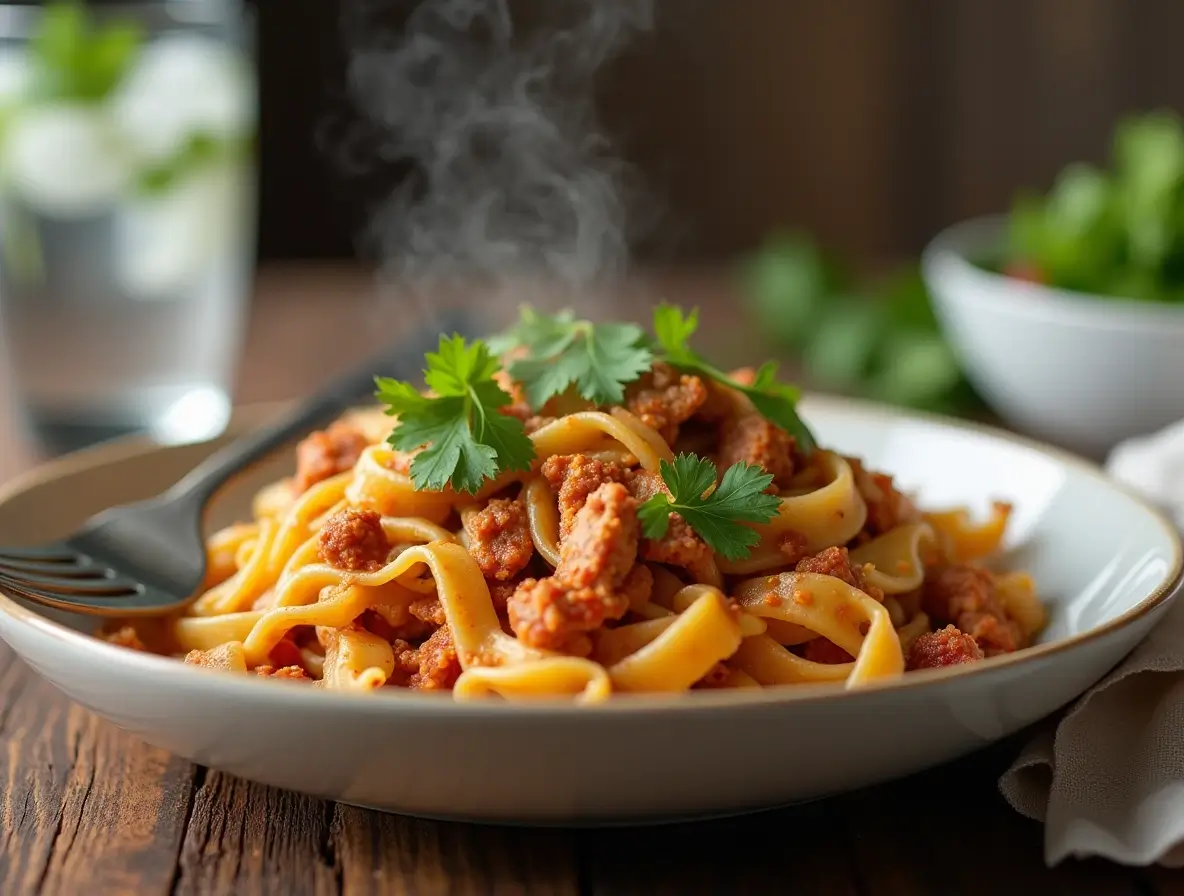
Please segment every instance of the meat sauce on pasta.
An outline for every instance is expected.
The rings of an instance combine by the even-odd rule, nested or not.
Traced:
[[[415,488],[410,475],[416,452],[396,450],[386,439],[397,422],[377,409],[354,412],[299,444],[295,475],[258,493],[252,518],[209,537],[207,587],[180,617],[120,622],[104,635],[116,644],[175,655],[196,666],[348,690],[395,688],[452,693],[456,699],[565,697],[594,702],[616,694],[840,682],[851,688],[921,669],[969,663],[1027,646],[1046,618],[1030,577],[986,566],[1002,543],[1011,507],[998,502],[987,521],[975,521],[964,511],[924,512],[887,475],[832,450],[803,451],[793,436],[761,414],[745,394],[719,380],[684,372],[658,360],[610,406],[561,396],[532,411],[518,383],[500,369],[496,378],[513,400],[499,411],[520,420],[535,452],[528,469],[502,472],[473,493]],[[685,450],[712,459],[720,471],[738,463],[757,466],[772,478],[765,492],[778,498],[771,520],[750,525],[756,541],[740,559],[724,557],[676,512],[660,537],[647,537],[637,509],[666,488],[661,465]],[[752,383],[753,371],[736,371],[730,382]]]

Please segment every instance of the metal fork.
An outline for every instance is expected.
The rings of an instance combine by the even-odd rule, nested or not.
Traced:
[[[348,374],[268,428],[229,445],[214,453],[163,494],[145,501],[109,509],[91,518],[79,531],[62,540],[33,547],[0,547],[0,590],[58,609],[103,616],[164,615],[186,605],[197,595],[206,574],[206,553],[202,528],[205,507],[218,489],[234,476],[300,436],[328,424],[372,391],[375,373],[412,380],[422,366],[424,353],[435,348],[439,332],[467,332],[472,326],[472,315],[440,314],[437,322]]]

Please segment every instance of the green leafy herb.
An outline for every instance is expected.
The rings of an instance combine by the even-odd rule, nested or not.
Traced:
[[[940,335],[913,331],[903,331],[891,334],[885,342],[875,381],[869,391],[872,397],[894,404],[925,409],[941,410],[945,401],[954,396],[962,380],[960,368],[950,348]]]
[[[1156,111],[1123,119],[1115,128],[1109,169],[1076,162],[1065,166],[1045,195],[1022,192],[1012,204],[1006,243],[999,258],[979,260],[986,266],[1016,277],[1067,289],[1134,301],[1184,302],[1184,124],[1174,112]]]
[[[809,331],[810,335],[801,351],[802,361],[810,376],[821,384],[843,389],[858,390],[872,369],[882,337],[885,314],[884,309],[877,304],[843,296],[834,298],[829,313],[820,307]]]
[[[729,467],[716,488],[717,470],[712,461],[689,454],[679,454],[672,463],[664,460],[660,463],[660,474],[670,493],[657,493],[641,505],[638,512],[646,538],[661,538],[668,532],[670,513],[678,513],[712,550],[731,560],[743,559],[759,541],[758,534],[743,523],[767,523],[777,515],[781,499],[765,492],[774,478],[757,466],[739,462]]]
[[[1052,281],[1065,288],[1091,290],[1098,289],[1109,276],[1121,253],[1122,228],[1114,185],[1108,175],[1092,166],[1079,164],[1066,167],[1058,176],[1046,198],[1022,193],[1015,201],[1010,219],[1008,237],[1012,253],[1032,265],[1034,278]]]
[[[751,385],[742,384],[710,364],[690,348],[688,341],[698,328],[698,309],[686,314],[677,307],[664,304],[656,308],[654,314],[654,332],[665,360],[676,367],[697,373],[742,392],[750,399],[757,411],[796,438],[800,450],[810,453],[817,444],[814,437],[797,413],[796,403],[800,396],[798,390],[776,380],[777,364],[769,361],[758,369]]]
[[[826,297],[844,290],[848,277],[836,261],[826,257],[811,237],[804,233],[776,231],[765,240],[763,249],[745,264],[743,273],[746,287],[767,332],[777,341],[800,346]]]
[[[468,343],[456,334],[450,338],[441,336],[438,352],[426,355],[425,383],[433,394],[424,396],[411,383],[377,377],[377,398],[387,406],[387,413],[400,418],[388,441],[398,450],[411,451],[422,448],[410,466],[411,479],[416,489],[441,490],[450,484],[457,492],[475,493],[484,481],[506,470],[528,470],[535,452],[520,420],[500,412],[512,399],[493,379],[500,366],[483,341]]]
[[[39,30],[30,43],[38,70],[37,87],[42,98],[90,102],[100,102],[118,85],[130,67],[143,42],[143,28],[133,20],[120,20],[92,27],[84,4],[75,0],[58,0],[47,5],[43,13]]]
[[[918,266],[914,264],[877,283],[858,289],[806,236],[770,238],[744,269],[745,300],[761,331],[781,347],[797,353],[807,378],[818,386],[914,408],[962,414],[976,414],[983,404],[966,380],[954,355],[946,344]],[[783,270],[781,277],[753,277],[753,270]]]
[[[598,405],[621,403],[624,398],[624,386],[638,379],[652,365],[653,357],[640,327],[619,323],[597,324],[575,318],[570,310],[550,317],[524,306],[518,324],[490,342],[492,350],[500,354],[515,348],[526,348],[527,356],[511,362],[508,369],[512,378],[523,386],[531,406],[538,411],[550,398],[562,394],[573,386],[582,397]]]

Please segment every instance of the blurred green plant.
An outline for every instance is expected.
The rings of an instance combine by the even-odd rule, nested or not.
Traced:
[[[956,359],[943,338],[918,266],[911,266],[881,280],[861,286],[839,261],[824,252],[808,234],[788,231],[773,233],[743,268],[744,292],[750,312],[760,327],[776,344],[800,357],[808,379],[815,385],[911,408],[967,416],[980,412],[983,405],[963,376]]]
[[[1184,301],[1184,129],[1178,116],[1168,111],[1155,111],[1122,119],[1114,130],[1110,170],[1075,162],[1063,168],[1045,195],[1027,191],[1018,195],[1011,208],[1007,238],[1001,259],[977,259],[984,266],[1015,277],[1062,288],[1126,299],[1166,302]]]
[[[45,6],[38,31],[30,42],[37,73],[33,83],[37,99],[99,102],[110,94],[130,69],[144,41],[143,29],[135,20],[123,19],[99,25],[91,23],[86,5],[78,0],[54,0]]]

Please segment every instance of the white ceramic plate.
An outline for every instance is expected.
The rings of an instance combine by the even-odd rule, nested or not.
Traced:
[[[1008,564],[1031,570],[1052,614],[1043,643],[1020,653],[961,668],[910,673],[902,680],[853,692],[829,685],[617,699],[601,706],[476,704],[394,691],[362,696],[334,693],[290,683],[212,673],[101,643],[78,632],[89,624],[0,596],[0,634],[34,668],[71,697],[147,741],[201,763],[257,781],[362,805],[425,816],[522,823],[591,823],[696,816],[761,808],[865,786],[955,758],[1023,727],[1072,700],[1116,664],[1162,616],[1179,586],[1182,549],[1168,522],[1085,463],[1007,435],[857,403],[810,397],[802,409],[825,444],[866,458],[873,467],[892,472],[930,507],[966,502],[983,511],[992,497],[1016,503]],[[210,446],[158,447],[127,441],[92,450],[41,469],[0,493],[0,543],[29,542],[64,534],[91,513],[111,504],[146,497],[176,480],[210,450]],[[214,525],[245,515],[252,489],[283,471],[288,457],[239,481],[214,508]],[[258,408],[238,415],[232,435],[265,419]]]

